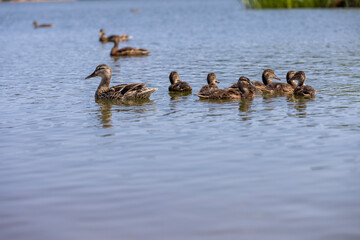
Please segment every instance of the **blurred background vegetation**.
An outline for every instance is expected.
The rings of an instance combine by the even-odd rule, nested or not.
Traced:
[[[345,7],[360,7],[360,0],[239,0],[244,3],[247,8],[252,8],[256,9],[265,8],[322,8]]]

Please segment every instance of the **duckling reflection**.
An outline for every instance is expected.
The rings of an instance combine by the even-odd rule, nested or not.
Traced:
[[[252,101],[248,99],[241,99],[243,100],[239,102],[239,111],[244,112],[248,112],[250,108],[253,101]]]
[[[168,92],[169,95],[171,100],[178,100],[183,98],[192,94],[192,93],[188,91],[186,92]]]
[[[301,117],[306,117],[307,115],[306,110],[308,101],[309,102],[314,101],[314,99],[312,98],[299,98],[293,95],[288,95],[287,98],[288,103],[289,106],[294,108],[298,112],[294,115]]]

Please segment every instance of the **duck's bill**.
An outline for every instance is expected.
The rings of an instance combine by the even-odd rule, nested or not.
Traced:
[[[183,82],[179,79],[177,79],[178,82]]]
[[[280,80],[282,79],[278,78],[275,74],[274,79]]]
[[[94,71],[93,73],[85,78],[86,79],[92,78],[97,76],[97,75]]]
[[[215,83],[221,83],[217,80],[215,80]]]

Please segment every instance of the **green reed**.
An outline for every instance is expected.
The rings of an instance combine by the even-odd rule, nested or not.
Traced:
[[[321,8],[344,7],[360,7],[360,0],[239,0],[244,3],[247,8],[261,9],[262,8]]]

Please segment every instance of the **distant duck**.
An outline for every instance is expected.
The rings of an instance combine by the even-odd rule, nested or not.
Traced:
[[[243,98],[250,99],[254,98],[254,93],[253,89],[256,88],[250,81],[249,79],[243,76],[241,77],[240,77],[237,83],[239,91],[233,88],[219,89],[205,92],[202,94],[198,93],[200,94],[196,95],[202,99],[210,99],[219,100],[223,99],[236,100]]]
[[[216,77],[215,73],[209,73],[207,76],[207,82],[208,84],[203,86],[200,90],[199,93],[199,95],[208,94],[208,92],[216,90],[220,89],[219,88],[216,83],[220,83],[219,82]]]
[[[169,87],[169,91],[180,92],[188,92],[192,91],[192,89],[190,85],[186,82],[181,81],[177,72],[171,72],[169,76],[169,79],[171,84]]]
[[[138,9],[134,9],[132,8],[129,10],[133,13],[139,13],[141,11]]]
[[[120,41],[120,38],[117,36],[113,37],[109,37],[108,40],[109,42],[113,42],[114,44],[113,48],[111,50],[110,55],[113,56],[142,56],[147,55],[151,52],[149,50],[136,48],[130,47],[126,47],[119,49],[118,50],[118,45]]]
[[[104,30],[105,29],[100,29],[100,33],[99,34],[100,36],[99,41],[103,43],[107,43],[109,38],[111,39],[117,37],[119,38],[119,42],[122,41],[127,41],[133,37],[126,34],[118,35],[112,35],[108,37],[107,38]]]
[[[85,78],[86,79],[96,77],[98,76],[101,77],[101,81],[96,91],[95,96],[96,99],[119,99],[123,100],[132,99],[148,99],[152,93],[158,89],[156,88],[149,89],[151,88],[144,87],[145,83],[123,84],[111,87],[110,86],[110,82],[112,74],[112,70],[108,65],[104,64],[98,65],[93,73]]]
[[[35,28],[47,28],[54,27],[54,25],[52,24],[43,24],[39,25],[36,20],[35,22],[34,20],[33,24]]]
[[[317,94],[316,93],[315,89],[308,85],[305,85],[306,76],[304,72],[303,71],[299,71],[295,73],[295,74],[291,79],[292,81],[296,80],[298,81],[298,85],[297,86],[294,90],[294,95],[297,96],[313,97]]]

